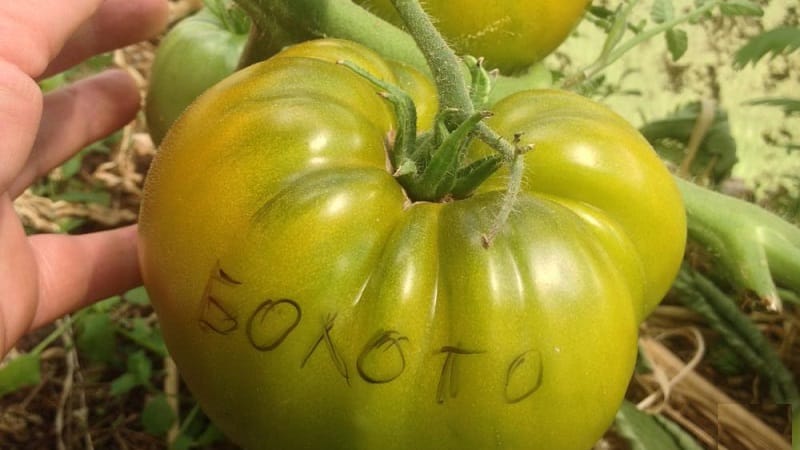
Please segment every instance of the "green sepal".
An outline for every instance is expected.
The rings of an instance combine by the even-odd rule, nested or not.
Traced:
[[[389,158],[396,176],[417,173],[417,168],[413,154],[417,145],[416,128],[417,118],[416,107],[412,98],[402,89],[375,76],[358,66],[348,61],[339,61],[338,64],[343,65],[381,90],[380,95],[392,104],[396,117],[396,132],[392,145],[392,149],[389,153]]]
[[[490,96],[493,86],[493,75],[483,67],[483,60],[465,54],[462,59],[467,68],[471,79],[470,94],[473,107],[477,110],[483,109],[488,105]]]
[[[487,112],[478,112],[473,114],[463,122],[451,133],[445,139],[432,155],[430,161],[421,174],[412,184],[406,187],[413,198],[423,200],[436,201],[448,195],[456,183],[459,165],[464,154],[466,147],[472,139],[472,135],[476,125],[487,116]]]
[[[473,162],[458,171],[456,182],[450,191],[454,199],[465,198],[471,195],[480,185],[500,168],[505,162],[504,158],[498,154],[494,154]]]

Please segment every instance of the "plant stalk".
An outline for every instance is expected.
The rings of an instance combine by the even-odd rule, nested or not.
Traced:
[[[629,39],[620,45],[607,52],[606,56],[600,58],[583,69],[573,76],[566,79],[561,87],[568,88],[584,81],[592,79],[601,72],[621,58],[622,56],[633,48],[662,33],[676,26],[699,18],[720,5],[721,0],[710,0],[691,12],[682,16],[676,17],[644,31]]]
[[[291,35],[299,38],[296,42],[313,37],[331,37],[345,39],[361,43],[389,59],[405,62],[428,74],[425,60],[411,37],[400,29],[381,19],[349,0],[235,0],[251,17],[256,28],[263,30],[252,35],[247,47],[258,48],[273,46],[269,31],[272,23],[281,23],[284,30],[294,30]],[[258,52],[253,52],[253,57],[249,56],[242,59],[243,66],[264,59]]]
[[[431,72],[438,91],[440,110],[456,111],[449,126],[456,126],[474,113],[474,109],[468,86],[462,74],[462,63],[435,27],[417,0],[391,0],[418,46],[422,51]]]

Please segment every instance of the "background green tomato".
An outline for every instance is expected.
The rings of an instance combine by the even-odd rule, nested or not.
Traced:
[[[591,0],[427,0],[421,3],[427,13],[431,15],[436,26],[457,53],[485,58],[487,68],[498,68],[505,73],[510,73],[527,67],[540,60],[557,48],[566,38],[583,16],[585,10]],[[360,4],[381,17],[401,26],[402,22],[389,0],[355,0]]]
[[[482,237],[495,223],[504,188],[495,188],[503,173],[469,199],[439,203],[411,201],[387,168],[385,144],[395,124],[392,110],[367,81],[332,61],[346,58],[389,82],[396,82],[390,66],[374,53],[346,41],[307,42],[231,76],[202,95],[170,130],[148,176],[140,221],[142,271],[167,343],[186,382],[209,416],[234,440],[249,449],[483,449],[567,450],[589,448],[611,423],[627,387],[635,359],[638,323],[665,274],[677,271],[685,227],[678,190],[648,144],[624,120],[585,99],[562,92],[530,93],[498,103],[494,125],[531,131],[537,148],[528,157],[528,180],[511,217],[487,248]],[[648,261],[660,248],[664,261]]]
[[[152,68],[145,105],[145,113],[150,134],[156,144],[160,143],[169,128],[186,107],[205,90],[234,71],[247,39],[248,23],[243,15],[225,20],[217,12],[209,8],[203,8],[194,15],[183,20],[170,30],[159,45]]]

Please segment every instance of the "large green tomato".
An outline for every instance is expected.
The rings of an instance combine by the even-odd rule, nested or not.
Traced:
[[[583,16],[585,9],[592,0],[425,0],[422,4],[427,13],[434,19],[436,26],[456,52],[485,58],[488,68],[498,68],[507,74],[525,68],[542,59],[558,47],[566,38]],[[380,16],[397,25],[403,24],[389,0],[355,0],[360,4]]]
[[[524,92],[497,103],[491,125],[503,133],[524,132],[521,139],[536,146],[526,157],[526,179],[513,213],[488,246],[483,237],[496,223],[507,174],[498,173],[468,199],[427,202],[410,200],[387,166],[387,148],[396,125],[393,110],[368,81],[332,61],[347,59],[389,82],[399,82],[390,65],[363,47],[338,40],[307,42],[232,75],[203,94],[172,127],[148,175],[140,222],[142,271],[169,348],[185,380],[205,411],[232,439],[248,449],[403,450],[484,449],[587,450],[609,426],[624,395],[637,354],[637,325],[667,290],[683,252],[685,221],[678,190],[654,152],[632,127],[610,111],[580,96],[558,91]],[[422,77],[410,85],[418,105],[430,109],[434,98]],[[475,143],[475,157],[488,150]]]
[[[160,143],[169,128],[188,105],[206,89],[227,76],[235,70],[248,36],[249,22],[241,11],[237,15],[235,10],[224,10],[222,2],[216,1],[209,4],[215,4],[220,8],[205,7],[195,14],[183,20],[170,30],[159,45],[151,71],[145,105],[145,112],[150,134],[156,144]]]

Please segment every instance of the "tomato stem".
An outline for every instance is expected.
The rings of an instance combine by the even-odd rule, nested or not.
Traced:
[[[240,64],[243,67],[262,60],[276,53],[281,47],[316,37],[326,37],[346,39],[365,45],[388,59],[404,62],[430,76],[430,71],[426,60],[412,37],[407,33],[349,0],[234,0],[250,15],[257,28],[252,34]],[[552,78],[548,70],[541,64],[536,64],[526,73],[513,76],[495,75],[490,98],[491,103],[514,92],[536,88],[552,86]]]
[[[279,21],[277,17],[264,7],[265,0],[233,0],[250,17],[251,23],[248,40],[239,60],[238,68],[243,68],[260,61],[267,59],[277,53],[286,46],[309,39],[311,36],[302,30],[292,28],[292,32],[288,31]]]
[[[782,307],[775,281],[800,293],[800,280],[797,276],[800,271],[800,230],[780,217],[754,204],[721,194],[698,186],[691,182],[676,177],[676,183],[681,192],[687,212],[689,237],[706,248],[711,254],[715,255],[735,284],[744,289],[756,293],[769,310],[779,311]]]
[[[444,123],[460,143],[469,141],[465,134],[475,132],[480,139],[497,151],[510,166],[511,176],[495,223],[483,237],[484,245],[489,246],[493,238],[504,226],[512,212],[521,188],[524,168],[523,155],[525,151],[498,134],[483,121],[485,113],[475,113],[475,102],[482,106],[488,101],[492,77],[482,68],[479,60],[467,60],[466,65],[472,85],[468,88],[463,71],[465,65],[447,44],[417,0],[390,0],[393,4],[427,61],[437,88],[441,111],[453,112],[452,119],[445,119]],[[423,182],[421,192],[426,195],[435,192],[440,195],[444,189],[452,195],[454,187],[458,184],[460,189],[471,192],[486,178],[478,178],[466,184],[464,178],[456,182],[450,174],[454,169],[453,165],[445,164],[441,167],[437,166],[430,172],[432,177],[438,177],[435,188],[427,181]],[[460,161],[467,150],[467,145],[459,145],[453,151],[446,139],[441,148],[444,158],[450,158],[449,151],[459,152],[451,161]],[[481,165],[479,170],[469,171],[470,166],[461,169],[461,173],[469,172],[473,177],[497,166],[490,160]],[[480,180],[474,187],[468,184]],[[464,132],[465,127],[469,133]]]
[[[272,45],[269,30],[272,23],[280,23],[285,30],[292,30],[291,35],[297,38],[294,43],[314,37],[331,37],[345,39],[360,43],[374,50],[388,59],[405,62],[420,70],[427,72],[426,63],[411,37],[400,29],[381,19],[349,0],[235,0],[251,17],[257,28],[265,31],[251,36],[250,48],[268,48]],[[263,59],[263,55],[255,54],[242,60],[245,66]],[[284,42],[285,46],[293,42]]]
[[[424,55],[437,87],[440,109],[454,111],[453,123],[449,124],[449,128],[453,129],[473,114],[474,110],[470,93],[463,75],[461,62],[454,52],[446,43],[418,2],[414,0],[391,0],[409,31]]]
[[[522,155],[531,148],[520,148],[516,153],[510,164],[510,175],[507,189],[502,200],[500,209],[490,230],[482,236],[482,240],[485,247],[489,247],[495,236],[501,231],[503,226],[507,221],[511,214],[521,191],[521,187],[524,174],[524,162]]]

